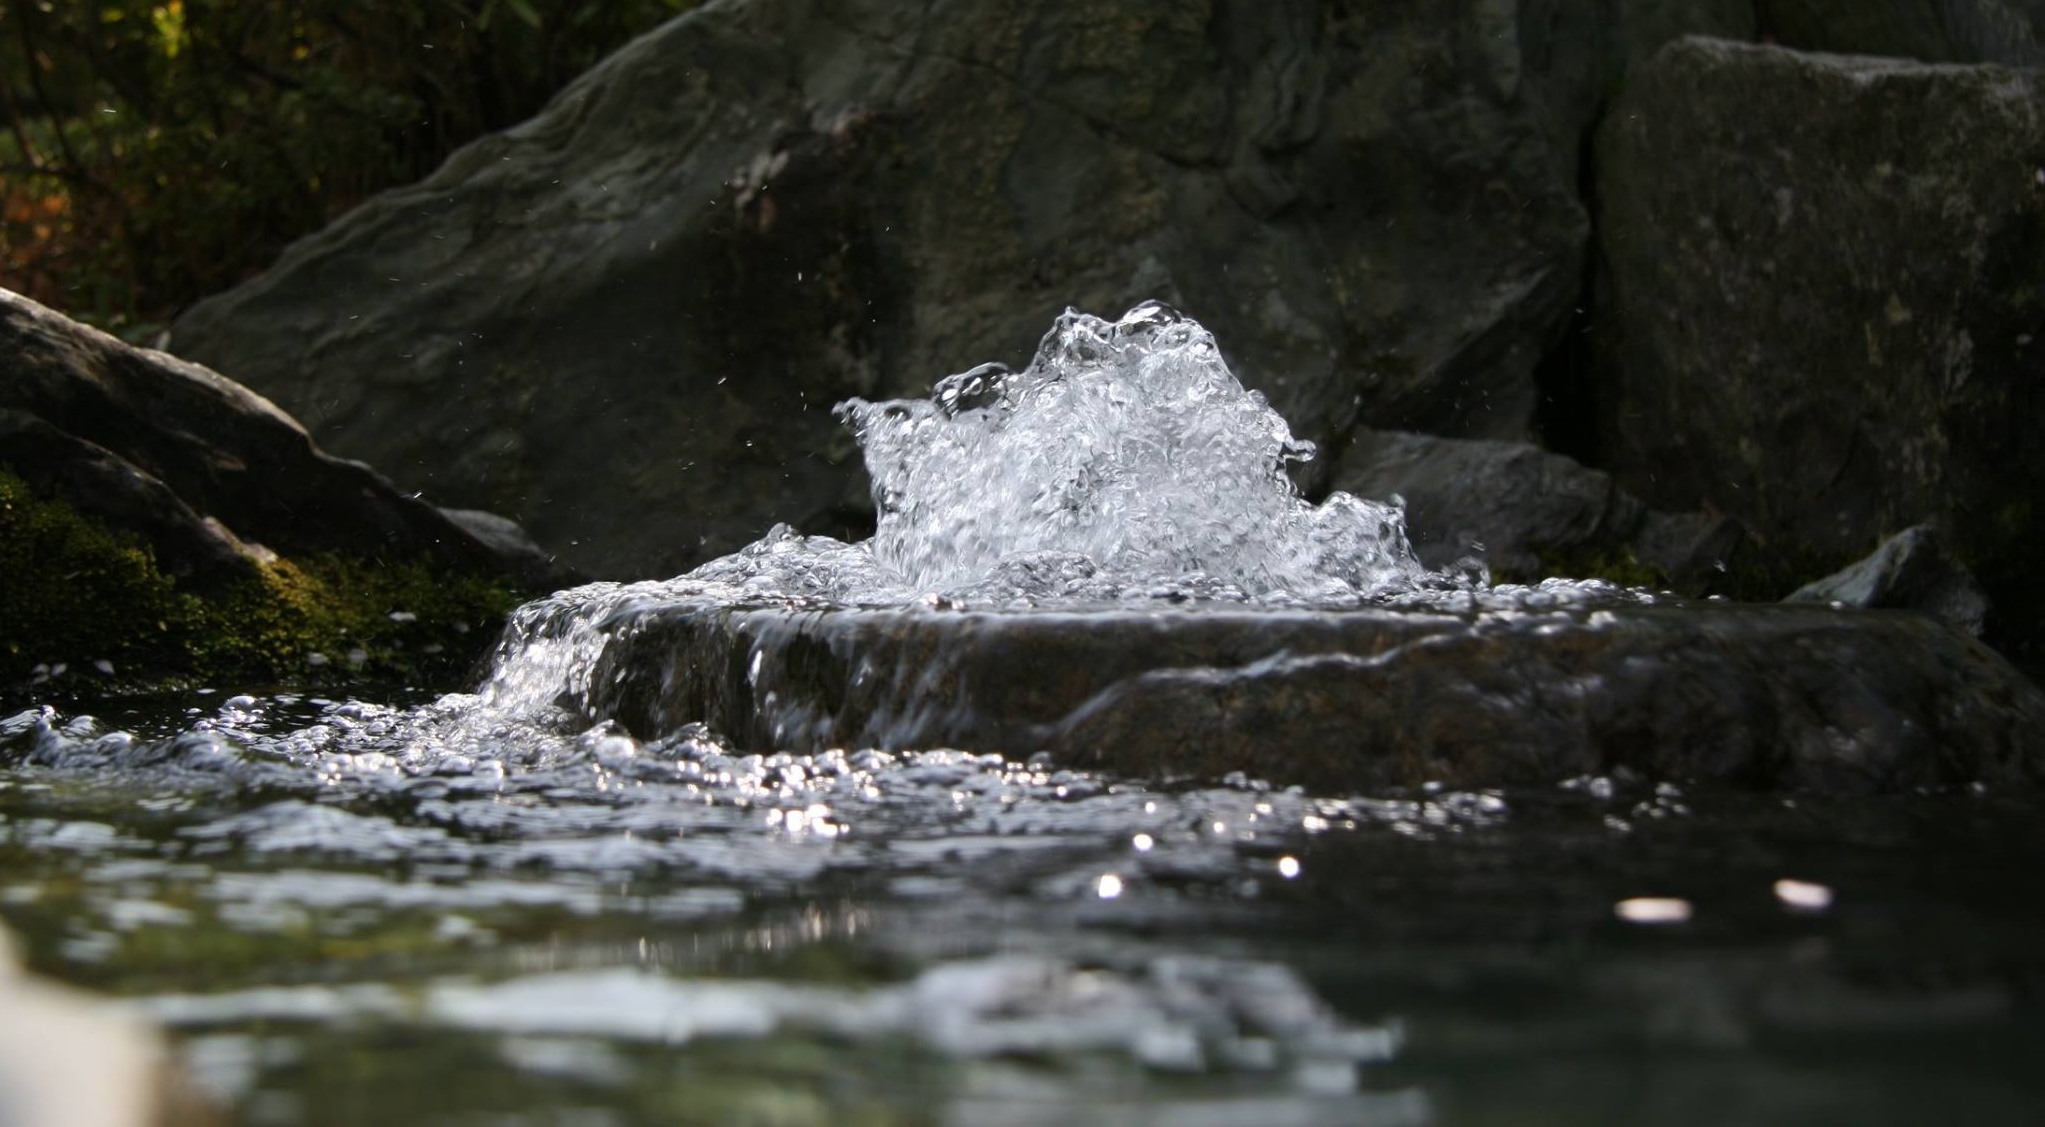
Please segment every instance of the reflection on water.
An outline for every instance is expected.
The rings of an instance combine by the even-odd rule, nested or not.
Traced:
[[[974,753],[743,755],[698,728],[643,743],[614,730],[480,729],[459,698],[409,709],[281,695],[163,701],[102,722],[37,709],[0,724],[0,906],[42,971],[123,996],[172,1030],[194,1081],[250,1123],[1362,1123],[2022,1121],[2039,1098],[2041,913],[2030,893],[2045,844],[2031,807],[1990,793],[1828,801],[1698,791],[1640,779],[1579,778],[1528,792],[1318,797],[1237,778],[1215,786],[1151,786]]]

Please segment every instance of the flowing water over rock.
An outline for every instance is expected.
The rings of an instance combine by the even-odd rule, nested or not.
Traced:
[[[497,704],[540,700],[651,739],[705,721],[751,748],[812,752],[835,747],[972,747],[1156,775],[1218,775],[1234,769],[1327,791],[1398,784],[1535,782],[1623,765],[1654,774],[1726,778],[1757,786],[1879,789],[1928,784],[2039,781],[2045,695],[1977,642],[1917,616],[1695,603],[1589,580],[1493,586],[1476,560],[1431,572],[1406,542],[1401,505],[1336,494],[1310,505],[1286,478],[1286,463],[1312,456],[1258,394],[1240,386],[1204,328],[1152,302],[1113,322],[1068,311],[1023,373],[985,366],[940,381],[929,399],[841,405],[866,450],[879,515],[876,536],[856,545],[777,528],[755,544],[673,581],[577,588],[523,608],[508,630],[484,697]]]
[[[1696,1122],[1915,1121],[1959,1107],[1982,1123],[2006,1120],[2040,1093],[2027,1061],[2045,1042],[2037,1005],[2036,917],[2010,911],[2011,886],[2045,857],[2030,801],[2037,692],[1966,637],[1914,616],[1685,606],[1592,582],[1494,588],[1475,566],[1431,573],[1411,557],[1396,503],[1298,497],[1283,466],[1308,452],[1228,372],[1203,329],[1145,306],[1117,323],[1068,314],[1025,373],[978,370],[942,382],[931,401],[845,406],[873,461],[882,523],[868,545],[777,532],[679,580],[567,591],[519,610],[475,693],[334,701],[283,690],[99,703],[99,719],[43,705],[0,720],[0,907],[42,969],[118,993],[171,1029],[193,1078],[249,1123],[1413,1123],[1678,1118]],[[1688,784],[1690,775],[1855,790],[1938,788],[1911,798],[1779,798]]]

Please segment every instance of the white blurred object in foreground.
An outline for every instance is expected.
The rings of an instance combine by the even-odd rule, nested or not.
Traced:
[[[162,1046],[153,1029],[138,1017],[79,992],[32,979],[19,967],[9,934],[0,929],[0,1123],[12,1127],[134,1127],[177,1122],[177,1118],[160,1105],[166,1069]]]

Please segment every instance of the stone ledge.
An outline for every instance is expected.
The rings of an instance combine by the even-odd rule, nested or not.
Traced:
[[[1108,613],[738,609],[675,602],[620,617],[577,702],[591,719],[614,719],[646,738],[701,719],[749,749],[807,751],[833,746],[960,747],[1018,755],[1047,750],[1062,762],[1146,776],[1213,776],[1232,771],[1334,793],[1436,781],[1458,786],[1542,783],[1625,766],[1650,777],[1714,779],[1749,787],[1869,792],[1974,782],[2032,787],[2045,778],[2039,757],[2045,695],[1990,649],[1920,614],[1713,603],[1462,614],[1383,610],[1334,613],[1183,610]]]

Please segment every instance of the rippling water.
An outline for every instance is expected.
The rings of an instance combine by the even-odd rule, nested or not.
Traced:
[[[741,755],[698,728],[645,744],[608,729],[548,732],[538,724],[428,737],[477,708],[466,696],[406,705],[216,694],[122,705],[103,722],[38,708],[0,723],[0,905],[43,970],[124,996],[175,1031],[184,1064],[249,1123],[1061,1123],[1916,1122],[1949,1114],[2020,1123],[2045,1091],[2029,1064],[2045,1046],[2034,875],[2045,851],[2033,804],[1986,793],[1833,801],[1690,791],[1653,780],[1574,779],[1535,791],[1316,797],[1242,781],[1152,786],[966,752]],[[1657,924],[1631,907],[1680,900],[1687,920]]]

